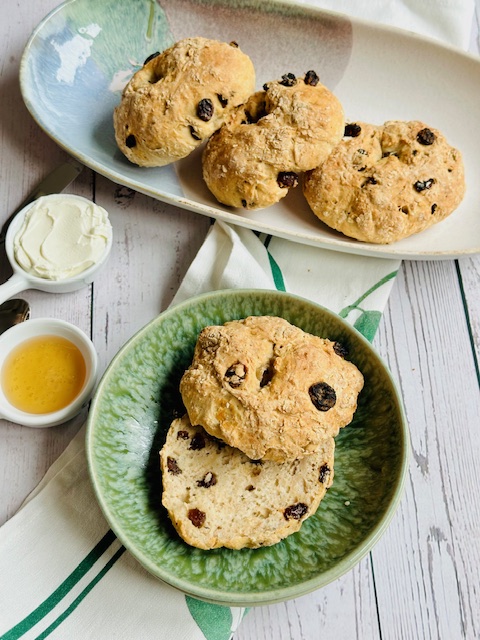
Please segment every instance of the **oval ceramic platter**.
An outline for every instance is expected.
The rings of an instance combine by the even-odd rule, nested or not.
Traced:
[[[91,476],[98,500],[111,527],[125,546],[147,570],[164,581],[190,595],[207,601],[235,606],[246,606],[276,602],[303,595],[328,583],[351,569],[372,547],[387,527],[400,500],[408,461],[409,439],[401,402],[389,373],[369,343],[355,330],[334,314],[308,301],[282,292],[231,290],[204,295],[181,304],[163,313],[132,338],[115,357],[100,383],[89,414],[87,433],[87,453]],[[159,453],[172,420],[184,411],[178,388],[181,376],[190,363],[198,334],[203,327],[251,315],[273,315],[283,317],[308,332],[340,341],[349,351],[349,357],[363,373],[365,382],[354,419],[337,437],[334,482],[316,513],[303,523],[301,530],[275,545],[259,549],[230,550],[225,548],[207,551],[188,546],[176,533],[161,502],[161,479]]]
[[[70,0],[48,15],[33,33],[24,53],[20,76],[23,99],[36,121],[59,145],[91,168],[115,182],[167,202],[224,221],[304,243],[345,252],[389,258],[436,259],[456,257],[480,252],[480,182],[478,178],[478,123],[480,119],[480,60],[400,30],[381,27],[302,5],[259,0]],[[298,187],[277,205],[264,210],[247,212],[219,205],[202,182],[199,152],[173,166],[144,169],[130,164],[116,148],[111,115],[129,78],[153,52],[165,49],[179,39],[190,36],[202,36],[229,42],[235,40],[251,58],[256,69],[258,87],[289,72],[299,75],[313,68],[343,104],[347,119],[381,124],[387,120],[420,120],[442,131],[450,143],[462,151],[466,167],[467,193],[461,205],[447,220],[422,233],[387,246],[362,243],[329,229],[312,214]]]

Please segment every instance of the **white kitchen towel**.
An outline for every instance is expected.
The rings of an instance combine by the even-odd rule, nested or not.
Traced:
[[[242,619],[245,610],[208,604],[186,596],[149,575],[130,555],[110,530],[96,502],[87,471],[83,428],[15,516],[0,529],[0,640],[44,638],[81,640],[228,640]],[[175,303],[203,291],[228,288],[274,288],[288,291],[315,301],[339,313],[369,338],[373,337],[399,266],[399,261],[360,257],[308,247],[277,238],[258,236],[254,232],[215,222],[176,295]],[[319,0],[311,4],[406,28],[467,49],[474,8],[472,0]]]
[[[318,6],[323,8],[357,17],[361,19],[401,28],[426,36],[431,37],[460,48],[467,49],[470,41],[472,22],[475,9],[475,0],[327,0],[320,0],[316,3],[309,0],[298,0],[302,3]]]
[[[275,289],[296,294],[314,301],[335,312],[355,326],[369,340],[373,339],[400,263],[398,260],[380,259],[335,252],[302,245],[270,236],[258,235],[247,229],[233,226],[217,221],[211,228],[205,241],[191,265],[174,299],[174,305],[197,294],[220,289],[237,288]]]

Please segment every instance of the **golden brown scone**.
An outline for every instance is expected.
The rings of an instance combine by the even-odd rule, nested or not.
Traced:
[[[219,202],[230,206],[251,209],[265,208],[277,202],[288,193],[289,188],[298,185],[298,174],[314,167],[323,162],[336,144],[341,140],[344,129],[343,109],[338,99],[325,87],[321,84],[315,72],[310,71],[301,79],[287,73],[281,80],[264,84],[264,91],[257,92],[243,105],[209,141],[203,153],[203,176],[208,187]]]
[[[185,157],[189,154],[223,124],[227,115],[251,95],[255,85],[255,71],[250,58],[239,49],[236,43],[228,44],[200,37],[183,39],[163,52],[146,61],[145,65],[135,74],[124,89],[120,105],[115,109],[114,116],[115,138],[120,149],[131,162],[143,166],[163,166]]]
[[[314,453],[326,438],[337,435],[339,430],[351,421],[357,405],[357,397],[363,386],[363,377],[356,367],[341,356],[341,351],[336,343],[306,333],[279,317],[260,316],[229,322],[222,326],[206,327],[199,335],[192,363],[181,379],[180,390],[184,404],[192,424],[203,426],[207,432],[244,452],[250,459],[266,459],[282,463]]]
[[[167,435],[166,441],[160,453],[163,486],[162,501],[177,532],[190,545],[204,549],[223,547],[235,549],[260,547],[274,544],[300,529],[303,521],[314,514],[333,481],[334,439],[328,438],[322,442],[317,452],[302,459],[280,464],[269,461],[252,461],[241,452],[211,437],[200,427],[191,425],[187,417],[173,421]]]
[[[312,210],[324,223],[348,236],[367,242],[384,244],[393,242],[419,232],[446,218],[460,204],[465,192],[464,168],[460,152],[449,145],[443,135],[437,130],[418,121],[388,121],[382,127],[359,122],[346,125],[344,138],[324,163],[305,175],[304,194]]]

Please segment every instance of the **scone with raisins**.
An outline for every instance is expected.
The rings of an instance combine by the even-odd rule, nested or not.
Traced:
[[[363,376],[354,364],[344,358],[344,350],[336,343],[307,333],[279,317],[255,316],[241,320],[228,322],[222,326],[205,327],[198,337],[192,363],[181,379],[180,390],[184,404],[192,424],[202,426],[207,432],[244,452],[249,458],[285,462],[313,454],[321,447],[324,440],[337,435],[340,429],[350,423],[357,406],[357,398],[363,386]]]
[[[120,149],[132,163],[147,167],[163,166],[185,157],[216,131],[235,107],[241,104],[253,93],[255,85],[255,71],[250,58],[233,42],[229,44],[200,37],[183,39],[163,52],[148,59],[142,68],[136,72],[123,91],[121,102],[114,112],[114,125],[116,141]]]
[[[345,136],[325,162],[306,174],[304,182],[304,194],[311,208],[318,218],[331,227],[350,237],[366,242],[384,244],[391,243],[420,232],[443,220],[455,210],[462,200],[465,192],[464,168],[460,152],[449,145],[441,132],[418,121],[389,121],[382,126],[360,123],[349,124],[345,129]]]
[[[314,514],[333,480],[334,438],[326,438],[315,453],[305,458],[280,464],[269,461],[253,461],[241,452],[208,435],[201,427],[192,425],[186,416],[173,422],[167,434],[166,442],[160,453],[163,487],[162,501],[177,532],[188,544],[203,549],[225,547],[233,549],[250,548],[272,545],[299,530],[305,519]]]
[[[247,209],[265,208],[277,202],[298,184],[300,173],[318,166],[342,137],[344,129],[344,114],[340,101],[322,84],[314,71],[309,71],[305,76],[296,78],[293,74],[285,74],[281,80],[267,83],[262,91],[256,93],[229,118],[224,126],[210,139],[203,153],[203,176],[206,184],[218,201],[229,206]]]

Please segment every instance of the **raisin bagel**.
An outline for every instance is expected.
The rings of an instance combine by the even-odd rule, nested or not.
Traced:
[[[277,202],[287,194],[290,187],[297,186],[300,173],[313,168],[323,162],[337,142],[341,140],[344,129],[343,109],[338,99],[320,82],[316,73],[310,70],[303,78],[296,78],[291,74],[286,74],[281,80],[264,84],[264,90],[256,93],[230,117],[223,127],[210,139],[203,153],[203,177],[208,187],[219,202],[230,206],[247,209],[265,208]]]
[[[255,83],[255,71],[250,58],[238,48],[237,43],[228,44],[200,37],[183,39],[163,52],[148,59],[140,70],[136,72],[123,91],[121,102],[114,112],[115,137],[119,148],[132,163],[147,167],[167,165],[188,155],[222,125],[229,113],[253,94]]]
[[[223,547],[238,549],[246,547],[255,548],[274,544],[300,529],[305,519],[314,514],[333,480],[334,438],[327,438],[314,455],[287,463],[253,461],[239,451],[211,437],[200,427],[191,425],[187,417],[173,421],[167,434],[166,441],[160,453],[163,486],[162,501],[177,532],[188,544],[203,549]]]
[[[346,125],[345,136],[325,162],[305,175],[303,190],[306,198],[315,215],[326,224],[346,235],[370,243],[387,244],[420,232],[449,216],[462,201],[465,191],[464,168],[460,152],[449,145],[441,132],[418,121],[388,121],[382,127],[359,122]]]
[[[363,386],[363,377],[354,364],[344,359],[342,348],[337,343],[308,334],[279,317],[260,316],[229,322],[222,326],[205,327],[199,335],[191,365],[181,378],[180,390],[185,407],[192,424],[201,426],[212,435],[241,450],[250,458],[284,462],[315,453],[326,438],[337,435],[339,430],[351,421],[357,405],[357,397]]]

